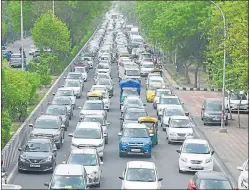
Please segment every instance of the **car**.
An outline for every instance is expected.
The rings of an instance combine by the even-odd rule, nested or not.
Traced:
[[[94,84],[95,82],[95,85],[98,80],[107,79],[111,80],[112,79],[110,75],[107,73],[98,73],[94,78]]]
[[[182,104],[178,96],[162,96],[159,98],[159,102],[157,106],[157,115],[160,120],[161,120],[161,117],[163,113],[163,109],[170,105],[182,105],[183,103]]]
[[[62,105],[67,107],[68,115],[69,115],[69,119],[70,121],[73,115],[73,106],[72,101],[70,97],[62,96],[57,96],[55,97],[54,97],[51,103],[49,101],[48,104],[51,105]]]
[[[102,93],[103,97],[104,109],[108,111],[110,110],[110,104],[111,104],[109,92],[106,90],[97,90]]]
[[[144,105],[140,97],[138,96],[130,96],[126,98],[123,103],[121,107],[121,113],[123,112],[125,107],[129,104],[135,104],[142,108],[145,108],[143,107],[147,105],[145,103]]]
[[[185,116],[183,115],[189,116],[189,112],[185,112],[182,106],[183,105],[170,105],[163,109],[163,112],[161,118],[160,116],[161,120],[161,126],[163,129],[163,131],[166,131],[166,128],[169,124],[169,120],[171,116]]]
[[[108,144],[108,128],[110,125],[111,124],[107,121],[106,120],[104,116],[102,115],[95,114],[93,115],[86,115],[82,118],[81,122],[97,122],[101,124],[103,131],[105,139],[105,144]]]
[[[164,84],[162,83],[149,83],[149,85],[147,89],[146,90],[146,98],[147,102],[151,102],[152,103],[154,99],[155,95],[157,89],[160,89],[164,87]]]
[[[49,188],[47,189],[87,189],[87,184],[88,178],[87,173],[83,165],[73,164],[58,164],[55,169],[50,182],[46,182],[43,184]]]
[[[122,157],[128,155],[143,155],[150,158],[152,154],[152,144],[151,137],[155,134],[149,134],[146,125],[142,124],[134,123],[129,123],[128,125],[127,123],[123,129],[123,131],[118,133],[118,136],[120,136],[119,145],[119,156]]]
[[[9,60],[9,65],[14,68],[18,68],[22,67],[22,58],[20,53],[12,53]],[[24,56],[24,67],[26,64],[26,60]]]
[[[172,95],[172,93],[170,89],[161,88],[163,89],[158,89],[156,90],[153,102],[153,108],[156,109],[157,109],[157,105],[159,102],[160,97],[163,96]]]
[[[153,62],[143,61],[142,60],[140,64],[141,68],[140,66],[141,70],[140,71],[141,76],[148,76],[149,73],[154,69],[154,65]]]
[[[222,102],[220,99],[214,98],[207,98],[204,102],[201,109],[201,119],[203,120],[203,124],[205,125],[210,124],[219,124],[221,123],[222,115]],[[225,126],[229,125],[228,124],[228,112],[229,111],[225,110],[224,118]]]
[[[89,92],[98,91],[106,91],[108,94],[108,91],[107,86],[103,85],[93,85],[89,91]],[[111,97],[110,95],[109,97]]]
[[[149,73],[147,77],[146,84],[147,87],[148,85],[150,78],[156,76],[160,76],[160,73],[156,72],[152,72],[154,73]]]
[[[83,61],[87,61],[89,66],[89,68],[91,68],[92,70],[93,66],[93,58],[91,54],[89,53],[84,52],[80,55],[80,59]]]
[[[103,85],[107,87],[105,88],[107,88],[109,93],[111,97],[114,95],[114,88],[113,87],[114,83],[113,85],[112,80],[105,79],[101,79],[97,81],[96,84],[97,85]]]
[[[21,152],[20,153],[18,160],[18,170],[19,172],[26,171],[48,171],[53,172],[55,167],[56,167],[56,163],[57,149],[55,143],[49,138],[30,138],[25,144],[23,148],[19,148],[17,149]]]
[[[176,150],[179,154],[179,162],[178,160],[179,173],[181,173],[185,171],[190,171],[195,172],[200,170],[209,171],[213,171],[213,167],[214,165],[212,156],[214,153],[214,151],[210,149],[209,143],[206,140],[202,139],[186,139],[183,143],[180,149]]]
[[[109,73],[107,74],[111,75],[111,68],[109,64],[107,63],[99,63],[96,69],[96,73]]]
[[[160,189],[161,187],[161,182],[164,178],[159,178],[158,170],[153,162],[139,161],[131,161],[127,162],[126,167],[123,173],[123,177],[119,177],[122,181],[122,185],[121,189]]]
[[[9,61],[12,53],[12,51],[10,50],[5,49],[5,50],[2,49],[1,53],[2,51],[2,59],[7,59],[5,60]]]
[[[30,47],[29,51],[29,55],[32,55],[38,50],[36,46],[32,44]]]
[[[231,182],[228,177],[223,174],[223,173],[215,171],[200,171],[196,172],[192,179],[191,178],[188,184],[187,190],[207,189],[213,190],[215,189],[219,189],[234,190],[238,188],[233,188],[233,186]]]
[[[241,189],[248,189],[249,185],[248,187],[248,160],[244,162],[242,166],[237,167],[237,169],[241,172],[238,179],[238,188]]]
[[[169,144],[172,142],[182,142],[188,138],[193,138],[193,124],[189,117],[187,116],[171,116],[169,119],[169,124],[166,128],[166,137],[168,141],[168,145]]]
[[[94,148],[84,148],[82,149],[75,149],[71,150],[71,152],[67,162],[67,164],[74,164],[83,165],[86,171],[88,177],[88,181],[87,182],[88,186],[92,186],[93,185],[97,187],[100,187],[101,181],[102,167],[103,163],[100,158],[96,149]]]
[[[153,84],[157,83],[155,84],[160,84],[164,90],[165,86],[166,87],[164,80],[161,76],[151,76],[149,79],[147,85],[146,83],[148,89],[149,88],[150,84],[154,83]]]
[[[67,136],[72,137],[71,149],[78,149],[86,147],[91,147],[96,148],[101,160],[103,160],[104,154],[105,142],[104,133],[102,129],[101,124],[97,122],[79,122],[76,127],[75,131]]]
[[[76,97],[72,88],[68,87],[64,87],[62,88],[58,88],[55,94],[54,92],[53,95],[55,95],[55,97],[58,96],[63,96],[70,97],[72,101],[73,110],[75,108],[76,102]]]
[[[74,92],[74,96],[75,94],[76,98],[81,98],[83,92],[82,92],[84,87],[84,83],[83,85],[80,81],[76,80],[66,79],[64,85],[61,86],[64,87],[70,87]]]
[[[56,145],[57,149],[60,149],[64,142],[65,129],[64,131],[65,126],[63,123],[62,117],[57,115],[41,115],[35,120],[34,124],[29,124],[29,128],[30,126],[32,129],[30,136],[31,137],[51,137]]]
[[[83,84],[84,84],[84,74],[80,72],[69,72],[66,78],[65,76],[64,79],[78,80],[79,81]]]
[[[131,79],[139,81],[141,84],[140,72],[139,68],[136,68],[136,66],[138,65],[134,64],[130,64],[133,66],[129,67],[129,66],[124,69],[124,74],[123,72],[122,80],[127,79]],[[133,68],[134,66],[135,68]]]
[[[69,126],[69,115],[67,111],[67,107],[62,105],[49,105],[45,113],[45,115],[60,115],[62,117],[63,123],[65,126],[65,130],[66,132]]]
[[[129,123],[138,123],[138,118],[141,117],[146,117],[148,115],[144,108],[137,108],[131,107],[126,110],[126,112],[124,112],[120,118],[121,123],[120,124],[120,129],[122,130],[124,125],[125,125]]]
[[[80,115],[79,119],[81,120],[84,115],[88,115],[97,114],[103,115],[107,120],[107,114],[105,110],[104,109],[104,102],[101,100],[89,100],[85,101],[85,102],[83,107],[79,107],[80,110],[81,108]]]
[[[75,68],[74,66],[74,72],[78,73],[82,73],[84,81],[85,82],[87,82],[87,79],[88,75],[86,71],[85,67],[80,67],[76,66]]]
[[[226,108],[231,112],[233,112],[237,111],[238,113],[238,108],[240,112],[248,112],[249,110],[249,105],[247,95],[243,91],[237,92],[229,91],[231,92],[227,92],[225,98],[225,102]],[[241,104],[240,102],[241,99]],[[239,105],[240,103],[240,107]]]
[[[19,190],[23,189],[22,186],[13,184],[3,184],[2,182],[2,187],[1,185],[2,190],[15,190],[15,189]]]

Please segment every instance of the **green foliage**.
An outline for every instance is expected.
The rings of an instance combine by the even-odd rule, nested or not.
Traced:
[[[1,138],[2,136],[1,141],[1,147],[3,148],[8,141],[9,141],[10,137],[10,131],[12,123],[10,118],[7,112],[2,112],[1,119]]]

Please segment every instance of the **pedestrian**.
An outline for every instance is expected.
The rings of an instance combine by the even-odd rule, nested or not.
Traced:
[[[20,55],[22,51],[22,47],[19,48],[20,53]]]

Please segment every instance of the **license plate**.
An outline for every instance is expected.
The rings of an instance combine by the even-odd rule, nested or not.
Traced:
[[[41,167],[39,166],[41,165],[34,164],[30,164],[30,167],[37,168]]]
[[[219,121],[221,119],[219,118],[214,118],[215,121]]]
[[[194,165],[190,167],[194,169],[198,169],[202,168],[202,167],[198,165]]]
[[[131,152],[141,152],[141,150],[139,149],[131,149]]]

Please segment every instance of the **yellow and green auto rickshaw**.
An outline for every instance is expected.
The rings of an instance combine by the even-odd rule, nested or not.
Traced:
[[[145,117],[139,117],[138,119],[138,123],[141,123],[146,125],[149,133],[152,134],[154,134],[154,136],[152,136],[152,143],[153,145],[157,145],[158,143],[158,119],[154,117],[147,116]]]
[[[89,92],[87,95],[87,100],[103,100],[103,94],[101,92],[97,91],[91,91],[93,92]]]

